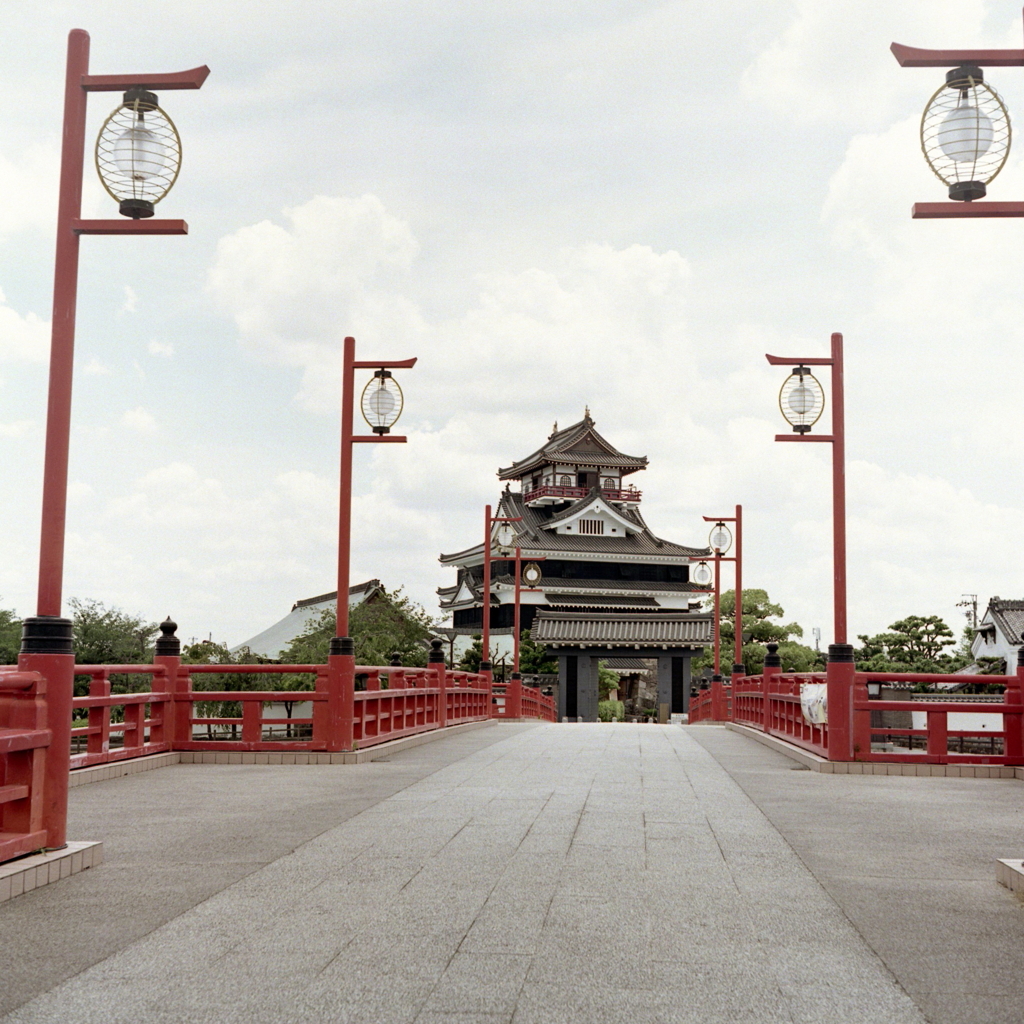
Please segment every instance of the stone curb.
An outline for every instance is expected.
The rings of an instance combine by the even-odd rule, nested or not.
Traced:
[[[496,724],[498,719],[462,724],[398,739],[351,752],[326,753],[316,752],[238,752],[198,751],[170,752],[73,770],[70,774],[70,788],[179,764],[359,764],[377,760],[392,753],[463,732]],[[509,721],[532,722],[536,719],[515,719]]]
[[[1020,898],[1024,898],[1024,860],[1014,859],[1001,859],[996,861],[996,876],[998,882],[1017,894]]]
[[[103,859],[103,842],[70,842],[63,849],[24,856],[0,865],[0,903],[99,865]]]

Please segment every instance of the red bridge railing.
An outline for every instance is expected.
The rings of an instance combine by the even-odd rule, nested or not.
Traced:
[[[280,665],[182,664],[174,637],[168,634],[152,665],[74,665],[74,676],[89,678],[88,694],[72,698],[70,768],[81,768],[171,751],[350,751],[455,725],[504,717],[555,720],[554,702],[531,688],[508,687],[499,702],[489,674],[447,670],[437,642],[427,667],[356,666],[351,655],[330,655],[327,664]],[[47,724],[47,681],[42,673],[0,668],[0,862],[48,846],[47,813],[63,825],[64,816],[46,807],[47,761],[53,735]],[[252,688],[252,677],[288,676],[280,689],[202,689],[196,687],[209,675]],[[114,694],[112,680],[129,675],[146,690]],[[294,689],[296,677],[303,678],[310,689]],[[285,716],[271,709],[285,705]]]
[[[1024,702],[1022,698],[1023,665],[1015,675],[994,676],[857,672],[852,664],[836,663],[824,673],[801,674],[783,673],[776,667],[767,667],[761,676],[736,675],[729,681],[716,681],[690,699],[689,722],[732,721],[785,740],[829,760],[924,764],[1024,765]],[[930,694],[928,700],[872,700],[867,687],[872,684],[966,684],[1004,687],[1001,702],[943,698],[943,694]],[[909,713],[924,718],[923,727],[899,728],[872,721],[872,715],[887,712]],[[960,722],[961,728],[951,729],[949,715],[999,715],[1003,727],[991,728],[984,723]],[[803,705],[808,686],[819,687],[816,696],[826,695],[820,720]]]

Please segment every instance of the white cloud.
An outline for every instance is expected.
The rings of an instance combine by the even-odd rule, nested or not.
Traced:
[[[987,0],[903,0],[900,4],[874,5],[852,0],[798,0],[793,20],[752,62],[741,78],[746,97],[773,110],[787,120],[799,122],[834,121],[872,126],[891,116],[900,98],[922,93],[920,72],[900,68],[889,49],[891,41],[920,48],[944,48],[1001,45],[986,27]],[[1019,47],[1020,23],[1018,14],[1012,43],[1002,44]],[[1007,36],[1015,26],[1005,25]]]
[[[0,423],[0,437],[4,437],[13,438],[25,436],[34,426],[33,420],[20,420],[8,423]]]
[[[50,337],[49,324],[30,312],[23,316],[7,305],[5,295],[0,290],[0,362],[24,361],[29,362],[42,362],[47,358]]]
[[[173,357],[175,350],[173,344],[151,340],[148,344],[147,349],[150,355],[167,358]]]
[[[112,370],[94,357],[82,367],[81,372],[86,375],[93,376],[105,376],[111,374]]]
[[[314,406],[320,401],[324,382],[318,375],[324,373],[337,385],[339,343],[345,335],[400,338],[417,328],[417,315],[408,300],[390,284],[393,276],[407,270],[419,249],[408,225],[386,212],[378,198],[368,195],[358,199],[319,197],[285,212],[289,227],[266,221],[237,231],[219,241],[216,262],[209,275],[209,288],[221,305],[233,316],[243,342],[267,359],[306,370],[301,399]]]
[[[138,296],[134,289],[130,286],[126,285],[124,288],[124,300],[118,310],[119,315],[136,312],[138,307]]]
[[[140,433],[154,433],[157,428],[157,422],[154,416],[141,406],[140,406],[132,410],[127,411],[121,416],[120,421],[123,426]]]
[[[59,156],[53,145],[33,145],[13,158],[0,153],[0,236],[13,234],[26,229],[34,229],[51,232],[55,224],[57,208],[56,200],[59,169]]]

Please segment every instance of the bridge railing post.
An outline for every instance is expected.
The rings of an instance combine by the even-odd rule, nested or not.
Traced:
[[[721,674],[714,674],[711,680],[711,697],[710,720],[715,721],[721,721],[725,720],[725,704],[723,683]]]
[[[762,728],[765,733],[770,733],[772,723],[771,690],[774,680],[780,675],[782,668],[780,655],[777,653],[779,645],[773,642],[766,644],[767,652],[765,657],[762,680]]]
[[[1005,713],[1003,717],[1004,725],[1004,755],[1008,758],[1013,758],[1019,763],[1024,763],[1024,699],[1022,692],[1024,685],[1024,645],[1018,652],[1018,660],[1015,676],[1008,682],[1004,692]]]
[[[447,726],[448,718],[448,698],[445,659],[442,649],[442,641],[434,638],[431,642],[431,650],[428,656],[428,667],[434,672],[436,685],[438,689],[438,702],[437,729],[443,729]]]
[[[154,673],[152,685],[153,692],[166,692],[167,700],[163,705],[161,713],[162,723],[158,737],[168,745],[168,750],[174,750],[175,739],[189,737],[188,720],[191,716],[191,705],[186,702],[179,702],[174,699],[180,685],[181,647],[180,640],[175,634],[178,625],[168,617],[160,626],[161,634],[155,642],[154,665],[163,666],[164,674]],[[184,716],[186,729],[178,729],[178,716]]]
[[[827,700],[828,754],[829,761],[855,761],[853,737],[853,713],[855,664],[852,644],[830,644],[826,672]]]
[[[70,768],[74,678],[74,658],[72,642],[72,621],[60,617],[40,615],[26,618],[22,626],[22,643],[18,661],[19,669],[28,672],[38,672],[45,680],[46,727],[52,735],[45,756],[42,813],[42,826],[47,835],[46,846],[51,849],[63,848],[67,842],[67,809]]]
[[[326,678],[327,701],[322,702],[324,709],[321,715],[326,750],[333,752],[352,750],[354,741],[354,714],[355,668],[354,640],[349,637],[333,637],[330,642]]]

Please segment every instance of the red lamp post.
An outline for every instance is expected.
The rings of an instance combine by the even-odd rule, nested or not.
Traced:
[[[926,158],[933,171],[948,185],[951,202],[914,204],[912,214],[914,219],[1001,217],[1024,217],[1024,202],[977,201],[986,194],[986,186],[1001,170],[1008,154],[1010,137],[1009,118],[1001,99],[984,81],[983,67],[1024,67],[1024,49],[986,50],[932,50],[909,47],[893,42],[890,49],[901,67],[954,68],[946,76],[946,83],[930,100],[922,122],[922,144]]]
[[[48,848],[65,846],[74,664],[71,621],[61,616],[75,324],[80,236],[84,234],[183,235],[189,230],[183,220],[152,220],[153,206],[173,185],[180,162],[180,147],[174,127],[159,108],[153,90],[200,89],[210,70],[205,66],[173,74],[89,75],[89,33],[75,28],[68,37],[59,203],[58,210],[41,527],[37,614],[24,621],[19,667],[44,676],[48,726],[52,735],[45,762],[44,819]],[[125,92],[121,108],[107,120],[97,146],[97,162],[106,190],[121,201],[120,212],[131,220],[84,220],[80,217],[88,92]],[[125,124],[117,125],[117,115],[123,115]]]
[[[852,732],[853,648],[847,641],[846,505],[845,486],[845,427],[843,335],[835,332],[831,336],[831,353],[830,357],[804,358],[781,357],[765,354],[770,365],[788,365],[794,367],[780,393],[780,408],[794,432],[775,436],[777,442],[823,442],[832,444],[833,510],[833,574],[834,636],[828,652],[827,676],[828,680],[829,748],[830,758],[837,760],[850,760],[854,754]],[[810,432],[824,410],[824,394],[820,385],[809,370],[810,366],[827,366],[831,368],[832,434],[815,435]]]
[[[356,361],[355,339],[347,336],[344,341],[342,395],[336,624],[336,636],[331,640],[327,675],[328,699],[325,703],[327,749],[333,751],[350,750],[353,742],[355,675],[354,641],[349,635],[349,610],[348,601],[350,577],[352,473],[353,445],[357,443],[406,443],[407,437],[389,434],[402,411],[402,395],[390,372],[393,368],[411,368],[418,362],[416,358],[397,361]],[[361,403],[363,414],[373,432],[368,435],[354,435],[355,373],[356,369],[373,369],[375,374],[364,390]]]

